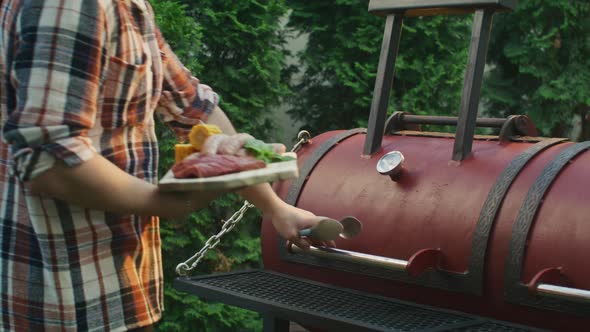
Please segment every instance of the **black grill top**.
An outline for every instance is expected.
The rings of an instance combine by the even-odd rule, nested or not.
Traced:
[[[519,332],[531,331],[530,329],[461,313],[422,306],[370,294],[328,285],[262,270],[213,275],[189,279],[181,277],[175,281],[175,288],[203,297],[261,312],[271,312],[278,316],[301,323],[337,331],[440,331],[487,332],[498,331]]]
[[[377,14],[382,14],[405,11],[407,16],[421,16],[466,13],[471,13],[478,9],[489,8],[500,11],[509,10],[515,10],[518,0],[371,0],[369,6],[369,12]]]

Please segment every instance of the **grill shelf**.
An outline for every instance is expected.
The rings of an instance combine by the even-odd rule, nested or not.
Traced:
[[[288,320],[315,327],[337,331],[425,331],[490,332],[497,331],[520,332],[540,330],[519,326],[453,311],[442,310],[400,301],[393,299],[320,283],[265,270],[250,270],[246,271],[209,275],[189,278],[181,277],[174,281],[174,288],[205,298],[244,308],[265,314],[265,319],[270,318],[281,321]],[[278,330],[280,325],[287,332],[286,324],[265,322],[265,331]]]

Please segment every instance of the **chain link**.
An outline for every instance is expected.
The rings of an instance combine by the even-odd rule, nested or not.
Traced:
[[[222,220],[223,226],[219,232],[208,239],[200,250],[184,262],[177,265],[176,269],[176,273],[181,276],[187,276],[189,272],[195,268],[203,259],[208,251],[216,247],[221,242],[221,237],[235,228],[249,208],[255,207],[254,205],[245,200],[243,206],[237,211],[226,221]],[[302,145],[308,143],[310,140],[311,136],[308,131],[303,130],[299,132],[297,137],[298,141],[291,150],[291,152],[296,152],[300,149]]]
[[[303,144],[307,144],[310,140],[311,139],[311,135],[308,131],[304,130],[303,130],[299,132],[297,137],[298,141],[293,147],[291,151],[292,152],[296,152],[300,149]]]
[[[197,266],[204,257],[207,251],[216,247],[220,243],[221,237],[232,230],[240,221],[243,217],[246,211],[254,205],[245,200],[243,206],[226,221],[224,221],[221,230],[216,234],[209,238],[201,249],[194,255],[184,262],[177,265],[176,270],[178,275],[185,276],[193,269]]]

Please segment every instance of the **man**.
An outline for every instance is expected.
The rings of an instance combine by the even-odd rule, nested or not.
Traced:
[[[163,289],[158,216],[176,218],[205,206],[221,193],[194,194],[160,192],[156,186],[158,153],[153,118],[157,112],[183,141],[194,124],[204,121],[219,125],[225,133],[232,134],[235,130],[223,112],[217,107],[218,97],[208,86],[202,84],[183,67],[161,36],[155,25],[152,10],[145,0],[3,0],[1,5],[0,74],[2,78],[0,89],[3,141],[0,145],[0,287],[2,313],[1,330],[37,331],[44,330],[74,331],[146,329],[160,319],[163,307]],[[311,213],[286,204],[265,183],[238,192],[272,218],[274,226],[282,236],[305,248],[310,245],[298,237],[298,229],[315,225],[319,219]]]

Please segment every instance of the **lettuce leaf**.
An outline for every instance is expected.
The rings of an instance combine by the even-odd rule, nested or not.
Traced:
[[[245,142],[244,148],[249,151],[252,156],[267,163],[279,162],[291,160],[294,160],[295,158],[288,156],[283,156],[274,152],[272,145],[257,139],[252,139]]]

